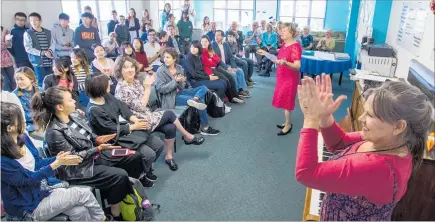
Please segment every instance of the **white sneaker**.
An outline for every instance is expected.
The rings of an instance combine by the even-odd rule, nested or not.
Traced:
[[[207,105],[203,103],[197,102],[195,100],[191,99],[190,98],[187,102],[188,105],[195,108],[199,110],[205,110],[207,107]]]
[[[239,104],[241,104],[245,103],[245,101],[236,97],[235,98],[234,96],[233,101]]]

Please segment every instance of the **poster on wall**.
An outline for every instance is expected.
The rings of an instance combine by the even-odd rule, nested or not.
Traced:
[[[397,44],[402,47],[413,53],[414,55],[419,56],[420,49],[420,45],[423,37],[428,10],[428,6],[427,2],[404,2],[401,14],[399,28],[397,36]]]

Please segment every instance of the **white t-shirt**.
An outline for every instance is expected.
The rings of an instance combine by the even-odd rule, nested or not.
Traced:
[[[147,42],[144,46],[144,50],[147,55],[148,58],[154,57],[160,49],[160,47],[159,43],[155,42],[154,45],[154,47],[152,47],[150,42]],[[149,65],[151,66],[158,65],[160,66],[162,64],[160,60],[160,58],[158,58],[150,64]]]
[[[24,156],[16,160],[24,167],[22,168],[24,168],[30,171],[35,171],[35,160],[32,154],[28,148],[26,146],[26,152]]]
[[[111,45],[110,40],[105,40],[102,45],[104,48],[109,48],[110,52],[111,51],[114,49],[119,47],[117,41],[113,41],[113,42]]]

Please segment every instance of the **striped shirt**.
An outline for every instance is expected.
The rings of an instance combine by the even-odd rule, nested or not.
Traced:
[[[67,125],[77,132],[84,136],[88,139],[91,139],[91,134],[80,126],[73,121],[69,121]]]
[[[49,44],[47,36],[45,32],[46,31],[40,31],[42,32],[35,31],[36,37],[39,44],[40,48],[41,51],[45,51],[49,50]],[[42,60],[41,67],[48,67],[52,66],[52,59],[51,59],[44,55],[46,54],[42,54],[41,57]]]
[[[86,73],[85,69],[81,68],[82,67],[78,68],[73,66],[71,66],[71,69],[74,75],[76,76],[78,85],[78,90],[81,91],[85,91],[85,82],[87,75],[91,75],[92,73],[89,67],[88,73],[87,71]]]

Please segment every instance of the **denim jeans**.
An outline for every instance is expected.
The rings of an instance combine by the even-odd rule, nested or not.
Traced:
[[[176,106],[186,106],[189,99],[193,99],[194,96],[198,97],[203,103],[204,101],[204,97],[208,90],[209,89],[205,86],[204,85],[194,88],[186,89],[179,91],[177,95],[176,96]],[[199,110],[200,118],[200,122],[203,126],[208,124],[208,119],[207,110]]]
[[[52,73],[53,73],[52,66],[47,67],[43,67],[37,66],[35,67],[34,68],[35,74],[38,82],[38,86],[41,87],[43,86],[43,81],[45,77],[46,76]]]
[[[235,80],[236,84],[236,89],[239,90],[241,89],[246,90],[247,88],[246,80],[244,74],[243,70],[240,68],[236,68],[236,72],[230,72]]]

